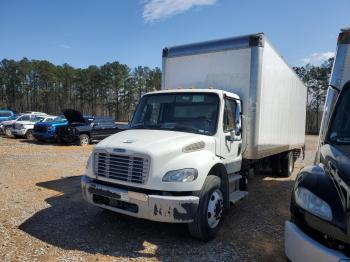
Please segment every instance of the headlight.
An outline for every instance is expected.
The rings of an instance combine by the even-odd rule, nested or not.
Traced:
[[[170,171],[165,174],[162,180],[164,182],[190,182],[194,181],[197,177],[198,176],[198,172],[197,169],[189,168],[185,168],[187,169],[176,170]]]
[[[328,221],[332,221],[332,211],[328,203],[327,203],[318,197],[310,191],[308,189],[301,187],[300,187],[295,190],[295,198],[296,202],[300,207],[313,214]]]
[[[89,169],[92,163],[92,154],[91,154],[88,159],[86,165],[86,169]]]

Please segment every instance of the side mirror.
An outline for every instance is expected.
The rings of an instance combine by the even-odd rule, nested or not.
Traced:
[[[226,136],[226,140],[231,142],[236,141],[238,141],[242,138],[240,138],[242,130],[240,124],[237,124],[235,128],[231,130],[230,131],[230,135]]]
[[[240,123],[237,123],[236,126],[233,131],[236,137],[237,136],[241,136],[242,129]]]

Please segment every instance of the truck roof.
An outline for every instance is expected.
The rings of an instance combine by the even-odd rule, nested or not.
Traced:
[[[240,99],[240,97],[236,94],[229,92],[227,92],[223,90],[211,88],[206,89],[198,88],[192,88],[188,89],[170,89],[158,91],[151,92],[144,95],[158,94],[167,93],[215,93],[221,96],[222,95],[225,93],[229,93],[231,97],[236,99]]]
[[[263,46],[266,40],[266,36],[262,33],[258,33],[252,34],[242,36],[226,38],[207,41],[188,44],[169,47],[165,47],[163,50],[163,57],[171,57],[189,55],[227,50],[232,49],[245,48],[257,46]]]

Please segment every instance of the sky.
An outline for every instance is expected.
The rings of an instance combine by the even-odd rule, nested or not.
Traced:
[[[310,63],[317,65],[333,55],[336,47],[336,39],[340,29],[350,26],[349,12],[350,8],[350,0],[296,0],[290,1],[272,0],[268,1],[254,0],[246,1],[236,0],[76,0],[0,0],[0,60],[5,58],[19,60],[23,58],[47,60],[57,65],[67,63],[75,67],[85,68],[91,65],[101,65],[107,62],[118,61],[132,68],[138,66],[161,67],[161,55],[163,47],[255,33],[264,32],[272,44],[291,66],[298,66]]]

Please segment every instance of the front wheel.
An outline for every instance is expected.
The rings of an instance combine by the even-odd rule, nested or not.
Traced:
[[[83,134],[79,136],[79,145],[84,146],[88,145],[90,143],[90,139],[88,135],[84,134]]]
[[[207,241],[215,237],[221,226],[223,217],[224,209],[224,200],[223,193],[221,187],[221,179],[218,177],[213,175],[209,175],[206,179],[202,189],[199,193],[199,205],[193,222],[188,224],[189,230],[191,235],[196,238],[202,240]]]
[[[5,135],[10,137],[11,136],[12,136],[11,128],[10,127],[6,127],[4,131]]]
[[[33,140],[34,139],[33,132],[30,130],[29,129],[26,133],[25,137],[29,140]]]

